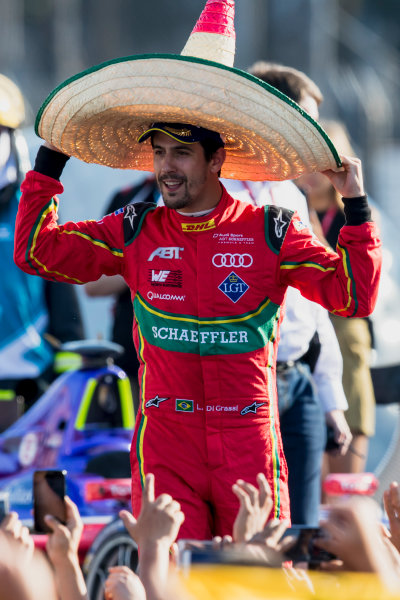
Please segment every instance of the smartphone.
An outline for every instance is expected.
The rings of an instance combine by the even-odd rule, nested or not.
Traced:
[[[42,470],[34,472],[33,479],[33,497],[34,519],[34,531],[37,533],[51,533],[51,530],[45,522],[44,517],[49,514],[54,517],[63,524],[66,524],[66,514],[65,495],[66,485],[65,480],[66,474],[65,470]]]
[[[212,563],[221,562],[221,550],[215,548],[214,542],[208,540],[204,541],[187,539],[178,540],[178,566],[187,567],[193,563]]]
[[[321,562],[329,561],[336,558],[333,554],[319,548],[314,543],[315,539],[326,536],[322,528],[300,525],[295,525],[285,531],[285,536],[291,536],[295,538],[293,546],[286,551],[285,554],[286,559],[297,563],[302,562],[307,563],[310,569],[317,569]]]
[[[9,498],[9,494],[10,493],[2,491],[4,492],[0,492],[0,523],[1,523],[6,515],[10,512]]]

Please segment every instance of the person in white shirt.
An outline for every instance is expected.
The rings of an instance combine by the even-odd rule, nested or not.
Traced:
[[[343,412],[348,408],[342,385],[342,359],[337,339],[327,311],[318,305],[303,298],[297,290],[289,288],[286,300],[286,312],[281,326],[278,350],[277,375],[278,398],[283,445],[289,472],[289,492],[293,524],[318,525],[321,482],[321,464],[326,441],[326,423],[331,427],[339,453],[346,453],[352,437]],[[223,180],[224,185],[233,197],[258,206],[273,204],[298,212],[304,224],[310,227],[307,204],[304,196],[293,182],[262,182]],[[294,69],[269,63],[257,62],[248,71],[275,87],[297,102],[313,119],[318,119],[318,107],[323,97],[317,86],[304,74]]]

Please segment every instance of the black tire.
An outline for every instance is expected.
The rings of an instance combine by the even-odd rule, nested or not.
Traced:
[[[130,536],[121,520],[117,519],[105,527],[96,538],[88,552],[85,558],[83,566],[83,572],[85,577],[88,593],[90,600],[103,600],[104,596],[104,584],[108,574],[108,568],[112,566],[119,566],[124,565],[130,567],[133,571],[137,571],[138,561],[138,549],[136,544]]]

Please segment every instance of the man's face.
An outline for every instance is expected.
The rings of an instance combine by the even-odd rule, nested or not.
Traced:
[[[215,170],[213,166],[213,160],[207,163],[201,143],[186,144],[180,143],[163,133],[157,131],[153,137],[154,172],[165,204],[168,208],[179,209],[183,212],[192,212],[199,211],[206,207],[207,197],[211,185],[215,183]]]

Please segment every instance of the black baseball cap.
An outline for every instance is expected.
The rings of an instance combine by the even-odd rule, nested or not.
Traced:
[[[213,131],[208,129],[196,126],[190,124],[157,122],[152,124],[149,129],[139,136],[137,142],[142,143],[151,136],[153,132],[162,132],[179,142],[184,143],[191,144],[205,140],[213,140],[222,147],[224,143],[219,133]]]

